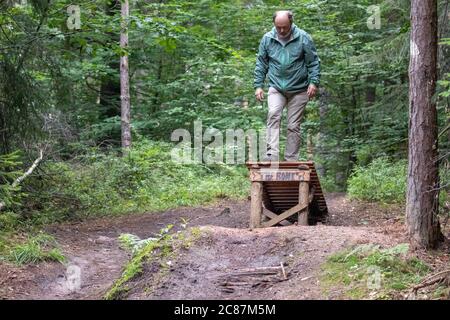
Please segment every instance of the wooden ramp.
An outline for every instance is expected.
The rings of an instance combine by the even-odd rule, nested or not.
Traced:
[[[323,194],[318,176],[313,162],[310,161],[306,162],[249,162],[246,164],[250,172],[250,179],[252,182],[252,191],[251,228],[273,226],[278,224],[285,225],[291,224],[297,222],[302,225],[313,224],[319,221],[323,221],[328,212],[326,202]],[[263,203],[266,210],[262,210]]]

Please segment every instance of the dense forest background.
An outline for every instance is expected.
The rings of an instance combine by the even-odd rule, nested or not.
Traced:
[[[29,224],[36,225],[88,216],[165,209],[176,206],[201,204],[218,197],[240,198],[249,195],[246,167],[217,164],[180,165],[170,161],[170,152],[175,144],[169,140],[174,129],[183,128],[193,131],[194,120],[201,120],[204,128],[231,129],[264,129],[267,106],[254,100],[253,73],[257,50],[262,35],[272,28],[272,13],[278,9],[292,9],[295,15],[295,23],[313,37],[322,63],[322,79],[318,98],[308,104],[306,117],[302,125],[302,158],[306,159],[312,153],[325,191],[348,191],[351,196],[385,202],[405,202],[406,164],[408,145],[408,77],[410,21],[410,2],[406,0],[371,1],[304,0],[282,1],[262,0],[130,1],[129,47],[126,53],[119,45],[120,27],[120,1],[4,1],[0,5],[0,197],[4,207],[0,217],[0,229],[6,230]],[[449,175],[448,159],[450,143],[450,49],[449,0],[439,0],[439,86],[436,96],[439,127],[439,158],[441,173],[441,212],[446,212]],[[124,53],[129,56],[133,148],[125,157],[121,154],[120,85],[119,60]],[[36,170],[21,183],[15,183],[42,153],[43,158]],[[375,11],[369,9],[373,4],[380,8],[380,25],[371,24]],[[70,4],[80,7],[80,27],[76,25]]]

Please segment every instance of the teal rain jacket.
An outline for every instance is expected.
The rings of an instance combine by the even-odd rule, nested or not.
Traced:
[[[293,38],[284,45],[277,39],[277,33],[275,27],[269,32],[264,35],[260,43],[254,75],[254,88],[264,88],[264,84],[267,73],[269,78],[269,86],[274,88],[281,92],[299,92],[306,91],[310,83],[312,83],[318,86],[320,82],[320,60],[317,54],[315,46],[310,35],[293,24],[292,29]]]

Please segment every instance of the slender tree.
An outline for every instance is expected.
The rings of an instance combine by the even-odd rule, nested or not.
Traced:
[[[120,96],[121,92],[120,87],[120,77],[117,76],[120,74],[120,61],[113,57],[112,59],[106,62],[106,63],[112,71],[111,74],[106,74],[101,78],[100,93],[100,116],[101,120],[120,116]],[[118,13],[118,9],[120,5],[120,0],[112,0],[106,3],[104,10],[105,15],[112,20],[113,20]],[[120,34],[115,30],[112,30],[105,32],[107,43],[115,43],[120,40]],[[118,138],[118,136],[110,136],[114,140]]]
[[[437,153],[437,111],[434,99],[437,77],[437,56],[438,32],[437,0],[411,0],[411,19],[410,60],[409,71],[410,83],[409,94],[410,98],[409,117],[409,154],[406,220],[411,243],[414,248],[432,248],[436,246],[441,234],[437,215],[438,211],[438,189],[439,183]]]
[[[129,149],[131,145],[130,112],[130,101],[129,78],[128,49],[128,29],[129,7],[129,0],[123,0],[121,3],[121,10],[122,24],[120,41],[121,49],[120,69],[121,89],[121,134],[122,148],[125,150]]]

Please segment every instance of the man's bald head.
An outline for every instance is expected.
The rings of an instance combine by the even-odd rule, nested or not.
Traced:
[[[291,28],[293,21],[293,15],[291,11],[284,10],[282,11],[276,11],[273,16],[273,21],[277,31],[278,35],[279,38],[284,39],[288,38],[290,36],[291,32]]]
[[[288,20],[292,25],[293,21],[293,15],[292,11],[288,10],[279,10],[281,11],[276,11],[273,15],[273,21],[275,24],[276,20],[280,20],[284,22],[284,21]]]

